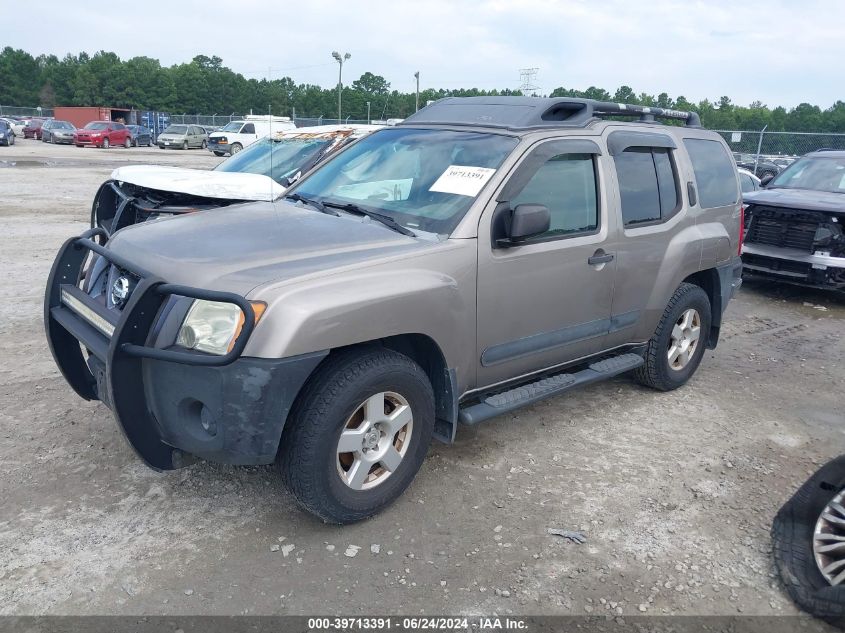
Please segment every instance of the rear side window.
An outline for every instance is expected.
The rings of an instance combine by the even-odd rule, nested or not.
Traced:
[[[549,209],[551,218],[550,230],[531,239],[557,237],[573,234],[596,231],[598,224],[596,182],[593,157],[588,154],[562,154],[553,157],[541,165],[518,195],[510,200],[511,209],[520,204],[543,204]]]
[[[735,204],[737,200],[737,179],[735,165],[720,142],[702,139],[687,139],[683,140],[690,157],[697,184],[700,207],[707,208],[720,207]]]
[[[674,166],[667,148],[630,147],[614,157],[620,191],[623,222],[625,226],[664,221],[673,215],[680,208]]]

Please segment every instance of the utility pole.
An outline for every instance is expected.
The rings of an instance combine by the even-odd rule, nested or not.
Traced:
[[[342,111],[342,70],[344,62],[352,57],[347,51],[342,57],[338,51],[333,51],[332,56],[339,64],[338,96],[338,125],[341,121]]]
[[[418,111],[419,107],[419,75],[420,75],[419,71],[416,71],[414,75],[416,80],[416,85],[415,108],[415,112]]]
[[[520,88],[523,94],[527,96],[527,93],[531,92],[532,96],[536,96],[536,91],[539,87],[534,83],[539,69],[537,68],[524,68],[520,70],[521,83]]]
[[[371,122],[370,109],[371,105],[370,101],[368,101],[366,102],[367,110],[367,118],[368,126]]]

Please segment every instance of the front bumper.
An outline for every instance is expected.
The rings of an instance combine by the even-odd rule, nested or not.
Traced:
[[[327,352],[322,352],[284,359],[260,359],[240,356],[254,328],[254,314],[248,301],[237,295],[169,284],[126,261],[89,238],[106,235],[101,229],[94,229],[64,244],[53,265],[46,291],[44,311],[45,328],[52,355],[67,382],[84,400],[100,399],[112,411],[129,444],[148,465],[158,470],[171,470],[188,464],[196,457],[229,464],[262,464],[274,461],[286,417],[299,390]],[[159,326],[173,307],[172,296],[236,303],[246,315],[243,330],[228,355],[216,356],[156,346]],[[141,278],[121,313],[107,308],[77,288],[90,250]]]
[[[745,243],[742,250],[743,266],[745,271],[757,276],[770,278],[794,284],[814,287],[840,289],[845,288],[845,258],[795,249],[751,243]]]
[[[95,138],[89,137],[77,137],[73,139],[73,143],[79,145],[91,145],[97,147],[101,147],[103,144],[104,137],[99,137]]]
[[[218,143],[212,140],[209,140],[207,146],[208,150],[215,152],[219,152],[229,154],[231,151],[231,144],[227,143]]]

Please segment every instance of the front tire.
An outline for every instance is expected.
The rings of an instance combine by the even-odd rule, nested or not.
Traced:
[[[298,397],[284,431],[277,461],[286,485],[302,508],[331,523],[346,524],[372,516],[388,506],[405,491],[422,465],[430,443],[434,426],[434,397],[431,385],[424,371],[409,358],[396,352],[380,348],[348,350],[329,357],[317,370]]]
[[[124,142],[124,146],[127,150],[128,149],[132,147],[132,142],[130,138],[128,137],[126,137]]]
[[[242,150],[242,145],[239,143],[234,143],[231,147],[230,152],[232,156],[233,156]]]
[[[110,145],[110,141],[107,137],[103,139],[102,144],[102,148],[105,149],[109,149]]]
[[[689,283],[682,283],[675,292],[666,307],[654,335],[647,344],[644,365],[634,371],[634,378],[642,384],[663,391],[673,390],[685,384],[695,372],[702,360],[711,323],[711,308],[708,296],[701,287]]]
[[[182,149],[184,150],[188,150],[189,148],[189,146],[188,141],[184,141],[182,144]]]

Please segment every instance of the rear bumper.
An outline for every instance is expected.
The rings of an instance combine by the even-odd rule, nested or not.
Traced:
[[[326,354],[322,352],[284,359],[241,358],[241,354],[253,329],[254,314],[248,301],[236,295],[169,284],[144,272],[85,237],[104,234],[96,229],[66,242],[55,259],[46,290],[44,312],[45,328],[52,355],[67,382],[82,398],[102,400],[112,411],[129,444],[148,465],[158,470],[170,470],[190,463],[192,456],[230,464],[263,464],[274,460],[286,417],[303,383]],[[168,348],[156,347],[156,329],[172,307],[171,296],[224,301],[237,304],[246,314],[244,327],[231,352],[221,357]],[[90,250],[141,277],[122,312],[109,310],[76,287],[83,265]]]
[[[840,257],[808,252],[802,250],[763,245],[746,242],[743,246],[743,264],[744,270],[754,275],[771,278],[790,283],[814,287],[840,289],[845,287],[845,257]]]

